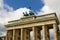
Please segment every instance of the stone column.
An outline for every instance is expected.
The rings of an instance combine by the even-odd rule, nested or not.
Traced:
[[[46,28],[46,34],[47,40],[51,40],[50,39],[49,29],[47,25]]]
[[[7,40],[13,40],[13,31],[12,30],[8,30],[7,35]]]
[[[36,31],[35,36],[36,34],[36,40],[41,40],[41,35],[40,31],[42,31],[38,28],[35,28],[35,33]]]
[[[24,35],[23,30],[23,28],[21,28],[21,40],[24,40],[23,35],[24,37],[23,33]]]
[[[54,40],[58,40],[57,31],[57,24],[53,24],[53,28],[54,34]]]
[[[15,32],[15,40],[21,40],[21,30],[20,29],[16,29]]]
[[[7,40],[10,40],[10,30],[7,30]]]
[[[15,40],[15,29],[13,29],[13,40]]]
[[[43,25],[42,27],[43,31],[43,40],[50,40],[49,37],[49,29],[47,28],[48,27]]]
[[[30,40],[30,33],[29,29],[24,29],[24,40]]]
[[[36,40],[36,33],[35,35],[36,31],[35,33],[35,27],[32,28],[33,32],[33,40]]]

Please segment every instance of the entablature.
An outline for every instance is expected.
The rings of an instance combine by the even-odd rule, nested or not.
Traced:
[[[8,27],[17,26],[28,24],[39,22],[42,22],[52,20],[56,20],[56,21],[58,25],[58,21],[57,17],[55,13],[51,13],[51,14],[42,15],[38,16],[32,16],[24,17],[18,20],[12,21],[11,21],[6,25],[4,26]]]

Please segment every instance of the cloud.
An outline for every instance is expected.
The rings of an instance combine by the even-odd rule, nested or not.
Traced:
[[[12,12],[13,10],[13,8],[6,4],[5,4],[3,0],[0,0],[0,23],[5,24],[6,18],[7,20],[9,16],[9,12]]]
[[[3,36],[7,35],[6,34],[6,30],[4,25],[0,23],[0,37]]]
[[[3,3],[3,0],[0,0],[0,8],[3,8],[3,4],[2,6]]]
[[[45,5],[44,5],[41,10],[37,12],[39,14],[37,15],[42,15],[54,12],[49,6]]]

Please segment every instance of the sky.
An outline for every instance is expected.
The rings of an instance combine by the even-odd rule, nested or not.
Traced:
[[[9,6],[13,7],[14,10],[24,7],[25,7],[29,8],[35,12],[38,11],[43,7],[44,3],[40,0],[4,0],[4,3],[8,4]]]
[[[29,13],[30,10],[35,11],[33,12],[38,13],[35,15],[39,16],[38,15],[50,14],[48,13],[56,12],[57,16],[59,20],[59,24],[60,22],[60,3],[59,5],[60,1],[60,0],[0,0],[0,37],[2,35],[6,35],[6,30],[4,25],[5,25],[9,22],[7,21],[15,20],[19,19],[23,17],[23,14],[22,13],[26,11]],[[53,37],[52,34],[53,36],[53,31],[51,29],[50,31],[51,37]],[[60,30],[60,24],[58,25],[59,27]]]

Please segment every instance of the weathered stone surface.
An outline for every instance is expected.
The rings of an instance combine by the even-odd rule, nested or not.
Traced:
[[[30,40],[30,31],[33,31],[33,40],[40,40],[41,39],[41,33],[40,32],[41,30],[43,30],[43,40],[50,40],[50,37],[49,37],[49,29],[53,28],[53,31],[54,31],[54,40],[58,40],[58,33],[57,34],[58,30],[57,30],[57,26],[59,24],[58,18],[57,17],[55,13],[52,13],[52,14],[41,15],[41,16],[28,16],[28,17],[25,17],[18,20],[14,20],[14,21],[9,21],[9,24],[5,25],[6,26],[6,30],[7,30],[7,37],[6,38],[7,38],[7,40],[10,40],[11,39],[11,40]],[[11,32],[10,30],[12,30]],[[19,31],[19,30],[21,30]],[[21,32],[19,33],[19,32]],[[14,30],[15,30],[15,31]],[[15,32],[15,33],[14,33]],[[60,36],[59,36],[60,37]],[[12,37],[12,38],[11,38]]]

